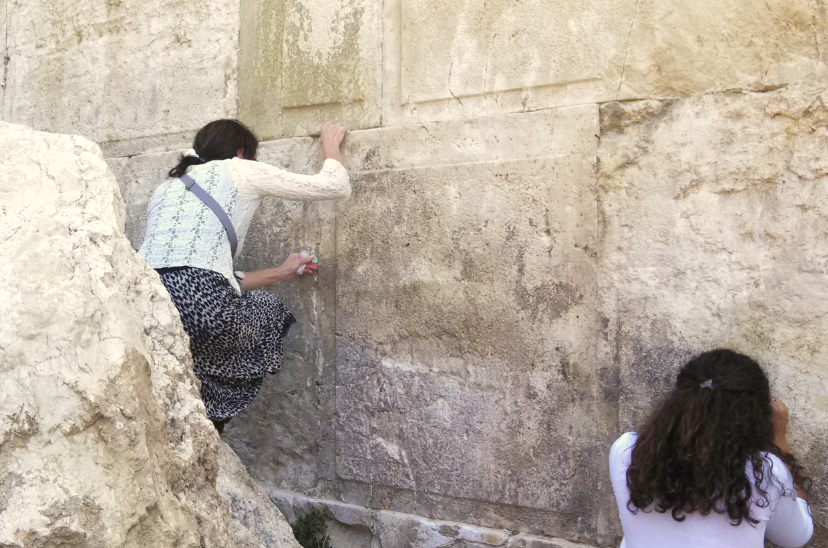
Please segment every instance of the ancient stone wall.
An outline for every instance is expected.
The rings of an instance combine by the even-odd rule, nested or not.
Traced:
[[[285,369],[269,381],[252,407],[232,423],[230,440],[255,477],[286,508],[299,499],[328,506],[339,518],[342,545],[503,545],[576,542],[612,547],[621,535],[606,468],[607,448],[621,432],[632,429],[672,382],[679,366],[693,353],[724,345],[755,356],[769,372],[775,392],[791,406],[791,444],[816,480],[818,533],[811,546],[828,546],[828,365],[828,178],[827,8],[823,0],[739,0],[735,2],[644,0],[467,0],[209,0],[195,4],[181,0],[71,2],[0,0],[6,30],[3,117],[47,130],[80,132],[102,144],[127,202],[127,232],[134,246],[141,243],[147,199],[200,125],[216,117],[239,115],[264,139],[258,159],[309,174],[322,163],[313,134],[327,118],[350,125],[345,154],[355,193],[344,205],[265,200],[250,230],[240,267],[269,268],[288,252],[311,248],[323,260],[320,275],[274,288],[301,320],[291,333]],[[465,534],[463,527],[510,530],[509,535]]]

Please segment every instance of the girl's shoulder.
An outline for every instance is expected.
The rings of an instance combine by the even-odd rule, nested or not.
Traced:
[[[612,445],[610,451],[610,464],[619,463],[628,466],[630,461],[630,455],[637,441],[638,435],[636,432],[626,432],[619,437]]]
[[[772,453],[766,452],[762,452],[760,455],[763,461],[762,481],[764,489],[774,488],[784,494],[788,491],[795,491],[793,477],[787,466],[780,457]],[[749,460],[747,464],[747,469],[749,476],[754,477],[753,472],[753,463]]]
[[[624,450],[622,449],[630,448],[634,446],[637,440],[638,436],[638,432],[624,432],[613,444],[611,448]]]

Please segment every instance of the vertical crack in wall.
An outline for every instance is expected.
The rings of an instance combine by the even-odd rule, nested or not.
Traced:
[[[455,30],[455,35],[452,42],[452,47],[451,64],[450,62],[449,70],[447,86],[449,94],[462,106],[463,106],[462,100],[455,94],[452,88],[452,84],[453,70],[456,62],[457,52],[457,44],[458,38],[457,33],[459,29]]]
[[[814,31],[813,35],[815,48],[818,60],[823,61],[823,52],[820,47],[821,26],[820,25],[820,4],[817,2],[811,2],[810,6],[812,11],[811,21],[813,26]]]
[[[627,63],[627,59],[631,41],[631,37],[635,23],[636,23],[639,14],[640,4],[640,0],[637,0],[636,3],[635,13],[632,21],[630,27],[628,34],[623,63],[622,66],[622,71],[618,86],[616,93],[616,100],[617,100],[624,80]]]
[[[241,54],[242,5],[240,1],[237,21],[238,25],[238,32],[235,33],[235,60],[234,67],[235,75],[231,73],[225,73],[223,104],[225,104],[225,112],[227,112],[227,98],[230,92],[230,88],[233,84],[233,79],[235,79],[235,90],[231,114],[229,116],[237,119],[241,117],[240,90]]]
[[[453,51],[452,61],[449,68],[448,83],[448,90],[451,96],[462,106],[463,106],[462,100],[453,92],[452,87],[452,80],[453,70],[455,63],[455,52]]]
[[[10,59],[8,51],[9,21],[10,3],[5,0],[0,0],[4,2],[4,32],[2,37],[4,49],[2,74],[2,78],[0,81],[0,89],[2,93],[2,97],[0,97],[0,119],[5,119],[6,87],[8,71],[8,66]]]

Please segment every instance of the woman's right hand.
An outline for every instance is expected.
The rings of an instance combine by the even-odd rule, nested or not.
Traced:
[[[344,139],[347,129],[344,125],[335,125],[330,122],[326,122],[322,127],[320,131],[320,143],[323,153],[324,159],[334,159],[342,164],[342,157],[340,147]]]

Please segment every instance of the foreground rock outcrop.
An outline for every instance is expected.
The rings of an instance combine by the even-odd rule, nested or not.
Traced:
[[[289,525],[280,511],[258,484],[250,477],[244,465],[229,445],[220,443],[218,460],[220,471],[217,480],[217,489],[219,494],[230,503],[230,515],[243,536],[252,535],[267,548],[300,548]]]
[[[228,505],[216,492],[218,437],[207,419],[191,369],[188,341],[174,308],[156,274],[135,254],[123,233],[125,210],[117,185],[96,145],[80,137],[47,134],[0,122],[0,318],[0,546],[167,547],[233,547],[244,534],[230,521]],[[262,546],[251,534],[243,546]],[[235,479],[244,475],[243,468],[232,473]]]

